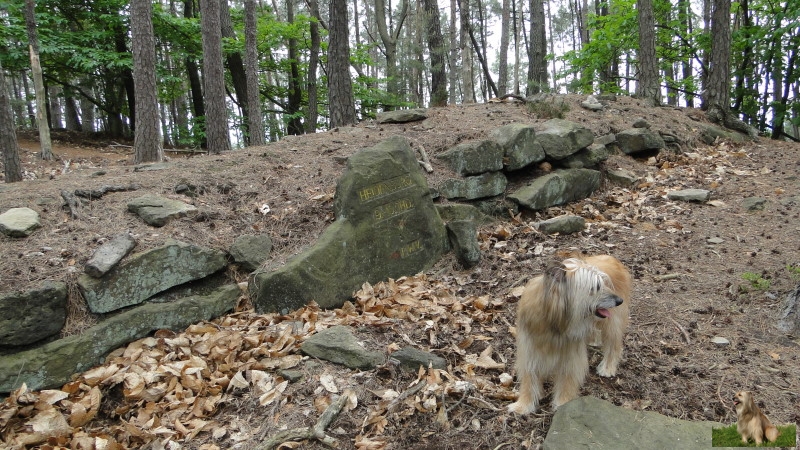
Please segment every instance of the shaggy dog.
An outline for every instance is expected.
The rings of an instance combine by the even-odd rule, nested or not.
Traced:
[[[734,397],[734,403],[738,417],[737,426],[737,431],[742,437],[742,442],[746,444],[751,437],[757,444],[761,444],[765,436],[768,441],[773,442],[778,438],[779,431],[762,412],[755,402],[752,394],[747,391],[740,391]]]
[[[507,407],[512,412],[524,414],[536,411],[542,394],[542,382],[550,376],[554,382],[553,409],[576,397],[589,369],[587,343],[595,341],[600,333],[603,358],[597,369],[598,374],[605,377],[615,376],[621,358],[624,334],[629,320],[631,277],[625,266],[612,256],[600,255],[591,257],[566,259],[559,265],[534,278],[527,284],[518,306],[517,321],[517,351],[516,366],[520,389],[518,400]]]

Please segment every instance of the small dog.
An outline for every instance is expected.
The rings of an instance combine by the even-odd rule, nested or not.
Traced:
[[[742,437],[742,442],[746,444],[751,437],[757,444],[761,444],[765,437],[768,441],[772,442],[776,441],[779,435],[779,431],[762,412],[755,402],[752,393],[748,391],[740,391],[734,395],[734,403],[738,417],[737,426],[737,431]]]
[[[631,284],[631,275],[620,261],[608,254],[588,257],[566,259],[559,265],[534,278],[527,284],[518,306],[517,321],[517,353],[516,366],[520,389],[518,400],[507,407],[511,413],[526,414],[536,411],[542,392],[542,382],[550,376],[554,381],[553,409],[576,397],[589,369],[587,346],[590,341],[596,341],[598,332],[602,340],[603,359],[596,370],[598,374],[605,377],[615,376],[622,355],[624,334],[628,325]]]

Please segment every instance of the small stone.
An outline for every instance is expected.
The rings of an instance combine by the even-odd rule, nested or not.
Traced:
[[[687,201],[691,201],[704,202],[709,200],[711,193],[709,190],[699,189],[683,189],[685,190],[672,191],[667,193],[667,198],[670,200]]]
[[[642,128],[649,129],[651,126],[649,122],[645,119],[644,118],[640,118],[635,121],[634,120],[633,127],[636,128]]]
[[[706,242],[710,244],[721,244],[725,241],[721,238],[717,237],[711,237],[713,238],[708,238]]]
[[[727,339],[723,337],[716,336],[711,339],[711,342],[717,345],[718,346],[722,347],[730,345],[730,341]]]
[[[23,207],[21,208],[11,208],[0,215],[0,232],[10,237],[28,237],[33,231],[41,226],[38,213],[30,208]]]
[[[748,211],[752,211],[763,210],[767,202],[766,198],[756,197],[750,197],[742,200],[741,204],[744,209]]]

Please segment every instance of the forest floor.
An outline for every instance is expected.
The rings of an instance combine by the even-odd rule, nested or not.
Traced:
[[[540,412],[525,417],[507,413],[506,406],[515,398],[513,322],[521,285],[552,261],[570,252],[613,253],[634,275],[634,291],[624,357],[616,378],[600,378],[592,370],[581,392],[630,409],[652,411],[680,419],[734,423],[733,394],[740,389],[751,390],[773,423],[800,422],[800,337],[779,332],[775,327],[784,299],[800,282],[800,144],[761,140],[740,145],[720,140],[710,147],[698,142],[698,124],[706,119],[697,109],[641,107],[635,99],[620,98],[599,114],[581,109],[578,97],[568,97],[571,107],[564,116],[601,135],[630,128],[635,119],[645,118],[655,130],[679,136],[682,148],[636,158],[614,154],[604,168],[627,168],[641,177],[637,184],[626,189],[607,182],[588,199],[539,212],[511,215],[480,229],[482,260],[477,267],[464,271],[449,254],[426,273],[362,289],[343,309],[322,312],[312,305],[284,316],[254,314],[245,295],[237,312],[178,334],[162,332],[113,353],[105,366],[82,374],[60,394],[16,392],[0,411],[0,438],[10,440],[31,434],[30,421],[44,398],[73,425],[50,445],[95,445],[103,439],[131,448],[256,448],[283,430],[313,426],[339,393],[348,399],[326,433],[343,449],[458,449],[539,448],[552,418],[547,397]],[[332,197],[346,157],[397,133],[429,153],[435,171],[427,175],[430,187],[453,175],[433,156],[461,141],[486,137],[492,129],[511,122],[537,123],[543,120],[518,103],[491,103],[430,109],[427,121],[402,125],[366,123],[217,155],[172,154],[169,170],[134,173],[131,148],[104,140],[54,133],[56,162],[37,161],[38,143],[22,137],[23,165],[28,182],[0,185],[0,211],[25,205],[39,211],[44,227],[27,239],[0,238],[0,292],[29,287],[49,278],[73,283],[84,263],[103,241],[128,230],[138,239],[137,252],[162,244],[168,237],[225,250],[242,233],[268,233],[274,245],[269,265],[277,265],[311,245],[333,219]],[[350,325],[366,348],[390,352],[409,344],[446,358],[448,370],[407,374],[392,365],[364,372],[300,357],[297,347],[310,333],[338,324]],[[125,211],[127,200],[150,192],[194,202],[202,214],[154,230]],[[109,193],[83,207],[75,220],[61,206],[59,191],[138,183],[137,191]],[[544,235],[535,230],[533,222],[567,213],[585,217],[587,230],[572,236]],[[86,311],[73,288],[66,334],[79,332],[98,320]],[[714,194],[707,204],[667,201],[667,191],[688,188],[710,189]],[[203,188],[194,200],[173,193],[180,182]],[[509,191],[543,170],[537,167],[510,177]],[[291,384],[276,373],[278,368],[296,368],[306,376]],[[763,210],[747,211],[741,200],[755,196],[768,200]],[[312,438],[280,448],[328,448]],[[248,274],[230,270],[229,277],[244,282]],[[712,343],[713,337],[727,338],[729,346]],[[184,361],[177,372],[166,361]],[[592,369],[601,356],[591,351]]]

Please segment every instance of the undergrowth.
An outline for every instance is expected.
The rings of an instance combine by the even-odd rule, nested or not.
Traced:
[[[745,444],[742,442],[741,437],[737,431],[736,423],[726,427],[712,429],[712,447],[785,447],[794,448],[796,445],[796,424],[784,425],[777,425],[779,432],[779,436],[775,443],[766,441],[760,445],[756,445],[752,440]]]

